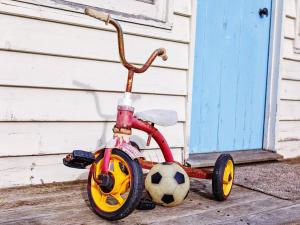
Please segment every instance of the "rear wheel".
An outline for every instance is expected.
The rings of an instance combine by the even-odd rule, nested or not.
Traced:
[[[215,164],[215,165],[212,178],[212,186],[214,197],[219,201],[223,201],[227,199],[230,194],[233,185],[234,175],[234,162],[232,156],[229,154],[221,154],[218,158]]]
[[[137,161],[132,159],[124,152],[118,149],[113,149],[111,155],[109,166],[109,175],[110,185],[104,187],[98,184],[95,179],[97,179],[101,173],[101,166],[104,154],[102,152],[96,159],[90,170],[87,189],[89,200],[95,213],[101,217],[108,220],[116,220],[121,219],[127,216],[135,209],[141,198],[144,186],[142,169]]]

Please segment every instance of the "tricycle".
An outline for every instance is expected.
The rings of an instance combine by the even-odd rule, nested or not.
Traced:
[[[128,71],[128,75],[125,93],[118,103],[116,123],[113,129],[113,138],[102,148],[94,152],[88,152],[80,150],[75,150],[64,158],[63,161],[66,166],[83,169],[90,165],[87,188],[88,196],[91,206],[96,214],[105,219],[110,220],[119,220],[129,215],[137,206],[141,200],[144,187],[144,180],[142,168],[150,170],[158,162],[147,161],[143,156],[138,145],[129,138],[132,134],[132,129],[137,129],[147,133],[148,137],[147,144],[149,145],[151,139],[154,139],[162,152],[165,162],[170,163],[176,163],[182,167],[190,177],[202,179],[211,179],[213,195],[217,200],[222,201],[228,198],[232,188],[234,176],[234,163],[232,157],[228,154],[221,154],[215,164],[213,171],[206,169],[192,168],[175,161],[170,148],[165,138],[155,126],[169,126],[177,124],[177,112],[168,110],[151,110],[138,113],[134,113],[134,108],[132,104],[132,90],[134,75],[144,73],[151,65],[157,57],[161,57],[164,61],[168,59],[165,48],[156,49],[151,55],[143,66],[137,67],[131,64],[126,60],[122,28],[119,23],[108,14],[91,8],[86,8],[85,14],[105,22],[106,24],[110,24],[117,30],[120,60],[122,64]]]

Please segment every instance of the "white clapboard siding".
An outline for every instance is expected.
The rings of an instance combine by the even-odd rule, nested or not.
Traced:
[[[79,149],[91,151],[95,151],[96,150],[112,138],[112,130],[114,123],[88,122],[77,123],[73,122],[65,123],[46,123],[36,122],[20,123],[2,122],[0,125],[0,156],[34,155],[52,154],[67,153],[75,149]],[[171,147],[184,147],[184,123],[179,123],[174,126],[168,127],[157,127],[165,137]],[[158,148],[158,146],[153,139],[149,147],[141,146],[147,139],[147,134],[141,131],[133,130],[133,140],[137,143],[144,149],[149,149]]]
[[[88,169],[82,170],[65,167],[62,162],[62,158],[66,155],[62,154],[57,155],[34,156],[20,157],[10,157],[0,158],[0,188],[16,186],[24,185],[49,183],[56,182],[61,182],[77,180],[87,179],[88,173]],[[144,155],[147,160],[153,160],[157,161],[161,160],[159,150],[150,150]],[[182,161],[182,150],[179,148],[173,148],[172,152],[176,161]]]
[[[277,135],[278,135],[278,141],[281,142],[296,141],[300,141],[300,121],[280,121],[280,124]]]
[[[75,25],[75,26],[92,27],[99,29],[114,30],[113,26],[107,26],[103,23],[82,13],[74,12],[68,10],[60,9],[49,7],[44,7],[40,5],[34,5],[36,4],[28,5],[27,3],[14,1],[10,0],[2,0],[0,3],[0,13],[15,15],[49,21],[60,23]],[[130,34],[134,34],[140,36],[144,36],[153,38],[162,39],[187,43],[190,41],[190,35],[189,31],[190,25],[190,18],[180,15],[174,15],[172,21],[173,26],[171,31],[167,29],[159,29],[149,26],[143,26],[125,22],[121,23],[123,29],[125,33]],[[186,12],[185,7],[190,7],[183,5],[183,9],[182,9],[180,14],[184,14],[188,12]]]
[[[290,158],[299,157],[300,141],[290,141],[286,142],[278,142],[276,152],[277,150],[277,153],[281,154],[286,158]]]
[[[282,80],[281,83],[280,93],[281,99],[286,100],[284,99],[293,100],[298,100],[300,101],[300,80]],[[300,108],[300,102],[299,103],[299,110]]]
[[[60,90],[55,90],[31,88],[0,87],[0,121],[114,121],[115,119],[117,104],[118,100],[124,95],[121,93],[100,92],[86,91]],[[133,104],[137,111],[141,111],[153,108],[154,109],[168,109],[177,111],[178,115],[179,121],[185,121],[185,97],[183,96],[155,95],[143,94],[133,94]],[[78,83],[78,85],[84,87],[84,83]]]
[[[280,100],[280,105],[278,115],[279,113],[279,120],[290,120],[288,121],[295,120],[300,120],[300,101],[292,101],[282,100],[281,102]]]
[[[61,57],[23,53],[0,51],[1,72],[0,77],[0,85],[24,86],[39,87],[61,88],[70,89],[108,91],[125,91],[127,76],[127,72],[124,67],[116,63],[111,62],[76,59]],[[134,79],[133,91],[141,93],[170,94],[168,95],[187,95],[186,87],[187,71],[183,70],[170,69],[166,68],[153,67],[143,74],[137,74]],[[168,84],[172,79],[172,85]]]
[[[119,57],[117,49],[117,40],[116,33],[107,31],[85,28],[62,24],[6,15],[0,15],[0,49],[34,52],[45,54],[62,55],[68,57],[87,58],[89,59],[111,61],[119,61]],[[162,47],[167,49],[169,57],[168,61],[157,60],[153,63],[156,65],[175,68],[188,69],[188,44],[178,43],[162,40],[148,38],[131,35],[125,35],[125,45],[128,60],[134,63],[143,64],[153,50]]]
[[[283,59],[281,62],[281,77],[284,78],[288,79],[299,80],[300,82],[300,63],[298,61]]]
[[[294,40],[290,39],[284,39],[283,48],[283,57],[284,59],[288,59],[295,60],[300,62],[300,55],[299,53],[295,53],[294,50]]]
[[[284,6],[285,10],[283,15],[284,33],[284,38],[282,42],[282,57],[280,65],[280,76],[281,78],[279,87],[278,116],[277,114],[278,120],[276,127],[276,140],[277,140],[275,148],[278,153],[283,155],[286,158],[295,157],[300,155],[300,90],[300,55],[294,52],[295,25],[296,11],[296,0],[284,0]]]
[[[144,150],[142,151],[145,158],[148,160],[155,162],[164,162],[164,160],[163,155],[160,149],[155,149],[151,150]],[[178,148],[172,148],[171,150],[175,161],[180,162],[184,161],[183,160],[182,153],[182,149]]]
[[[7,187],[24,185],[37,184],[68,181],[76,180],[81,179],[86,179],[87,177],[88,170],[83,170],[73,169],[66,167],[62,164],[62,159],[65,155],[50,155],[48,156],[40,156],[22,157],[0,158],[0,173],[1,177],[0,182],[0,188]]]
[[[285,15],[288,17],[295,18],[296,18],[296,0],[284,0]]]
[[[78,180],[86,179],[88,174],[88,169],[84,170],[79,170],[66,167],[62,164],[62,159],[65,155],[50,155],[46,156],[23,157],[5,158],[0,158],[0,175],[2,178],[0,181],[0,188],[7,187],[24,185],[35,184],[39,184],[57,182],[67,181]],[[177,161],[181,160],[181,149],[176,149],[171,149]],[[148,155],[145,155],[147,159],[155,159],[157,150],[152,150],[147,152]]]
[[[83,14],[83,7],[76,8],[53,0],[0,0],[0,141],[0,187],[67,181],[87,178],[87,171],[72,169],[63,166],[62,161],[63,156],[75,149],[95,150],[111,137],[116,113],[116,105],[124,90],[126,82],[126,71],[119,63],[116,32],[114,28]],[[133,64],[142,65],[153,51],[160,47],[166,48],[169,58],[165,63],[159,57],[147,73],[135,76],[133,87],[134,95],[134,105],[137,111],[155,108],[177,110],[179,122],[173,127],[159,127],[171,147],[175,160],[183,162],[183,149],[185,145],[185,134],[187,83],[187,78],[189,71],[189,52],[191,35],[190,33],[192,8],[192,0],[174,0],[174,13],[171,17],[172,30],[154,25],[150,26],[126,22],[120,21],[125,33],[126,58]],[[142,151],[147,160],[162,161],[163,156],[153,139],[149,147],[142,147]],[[133,139],[143,144],[148,136],[141,131],[133,131]]]
[[[187,16],[191,16],[192,12],[192,5],[191,1],[194,1],[192,0],[175,0],[174,3],[174,8],[175,14],[177,14]]]
[[[294,39],[295,37],[295,19],[287,17],[284,21],[285,21],[284,28],[284,34],[285,38]]]

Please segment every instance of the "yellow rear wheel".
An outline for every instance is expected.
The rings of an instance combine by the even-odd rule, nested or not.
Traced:
[[[231,155],[229,154],[221,154],[217,160],[215,164],[215,165],[212,178],[212,186],[214,197],[219,201],[223,201],[227,199],[230,194],[233,185],[234,175],[234,162]]]
[[[101,173],[101,166],[104,153],[101,153],[96,159],[95,163],[91,167],[89,175],[87,190],[90,203],[96,214],[103,218],[110,220],[117,220],[128,216],[135,208],[139,202],[142,194],[143,188],[144,187],[142,170],[139,164],[136,160],[132,160],[126,153],[118,149],[113,149],[109,165],[109,171],[108,175],[110,185],[106,186],[100,185],[98,179]]]

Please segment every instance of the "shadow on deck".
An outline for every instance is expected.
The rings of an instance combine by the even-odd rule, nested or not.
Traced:
[[[191,183],[191,190],[189,196],[180,206],[169,208],[157,206],[155,210],[147,211],[140,211],[136,210],[129,217],[113,223],[114,224],[175,224],[288,224],[286,223],[300,224],[300,201],[291,201],[283,200],[257,192],[246,189],[238,186],[234,186],[230,198],[224,202],[218,202],[213,200],[210,181],[198,180],[193,179]],[[28,224],[41,225],[56,224],[60,225],[65,224],[113,224],[96,216],[91,210],[87,199],[86,186],[86,182],[75,182],[71,183],[62,183],[4,189],[0,190],[0,224],[20,224],[24,225]]]

